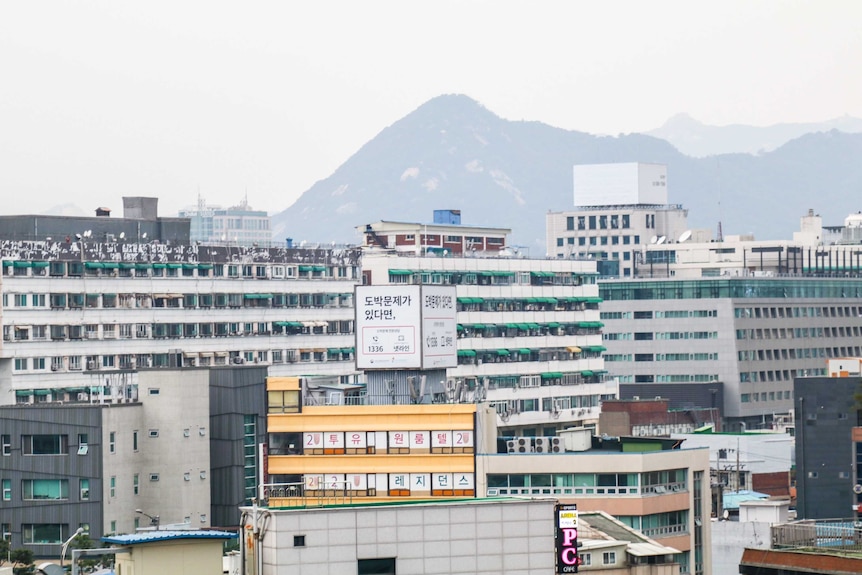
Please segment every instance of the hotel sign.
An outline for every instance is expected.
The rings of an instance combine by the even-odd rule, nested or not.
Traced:
[[[578,519],[577,504],[556,504],[555,509],[556,532],[555,536],[556,574],[577,573],[579,561],[577,540],[578,530]]]

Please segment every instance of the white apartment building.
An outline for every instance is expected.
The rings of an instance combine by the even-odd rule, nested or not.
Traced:
[[[616,397],[616,383],[607,378],[603,362],[598,292],[594,262],[583,260],[544,260],[497,257],[425,257],[366,249],[362,259],[363,280],[369,284],[439,284],[457,286],[458,366],[447,370],[447,376],[464,384],[471,394],[481,393],[496,407],[501,433],[515,435],[553,435],[555,430],[577,424],[596,425],[601,399]]]
[[[73,240],[5,241],[0,249],[2,306],[0,313],[3,337],[0,346],[0,404],[60,401],[122,400],[136,398],[136,369],[241,364],[268,365],[272,375],[329,375],[355,382],[353,293],[359,270],[359,250],[253,248],[130,242],[115,236],[112,241],[96,241],[91,238]]]
[[[668,183],[666,166],[656,164],[622,163],[618,164],[574,165],[574,211],[550,212],[546,215],[546,254],[557,258],[588,257],[596,260],[600,277],[634,277],[638,264],[638,255],[646,244],[660,245],[678,238],[687,230],[687,211],[680,205],[668,204]]]

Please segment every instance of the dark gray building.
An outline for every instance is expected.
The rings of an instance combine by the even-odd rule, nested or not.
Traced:
[[[858,377],[806,377],[794,379],[794,391],[796,414],[796,456],[797,512],[800,519],[850,518],[856,515],[852,505],[862,502],[859,495],[854,493],[854,485],[860,483],[859,465],[862,454],[862,443],[853,441],[853,428],[861,425],[860,405],[854,396],[862,390],[862,378]]]

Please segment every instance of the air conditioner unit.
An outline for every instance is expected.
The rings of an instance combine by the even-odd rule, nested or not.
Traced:
[[[88,396],[87,393],[79,392],[77,395],[77,400],[80,401],[86,401],[88,400]]]
[[[562,441],[560,437],[553,437],[549,439],[550,444],[549,453],[559,453],[563,452],[563,445]]]
[[[51,367],[51,371],[57,371],[59,370],[59,366],[57,365],[53,365],[52,363]]]
[[[88,361],[87,364],[87,369],[90,370],[96,370],[97,368],[97,363],[94,361]]]
[[[546,439],[547,438],[542,437],[538,437],[533,440],[534,452],[539,453],[547,453],[549,450],[549,444]]]
[[[516,453],[517,451],[517,442],[513,440],[507,440],[507,452],[510,453]]]
[[[234,357],[233,359],[233,363],[236,364],[243,364],[244,362],[244,358],[240,357]]]

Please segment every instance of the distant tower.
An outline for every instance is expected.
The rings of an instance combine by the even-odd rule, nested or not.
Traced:
[[[722,223],[720,219],[718,222],[717,231],[717,241],[719,242],[723,242],[723,241]]]

